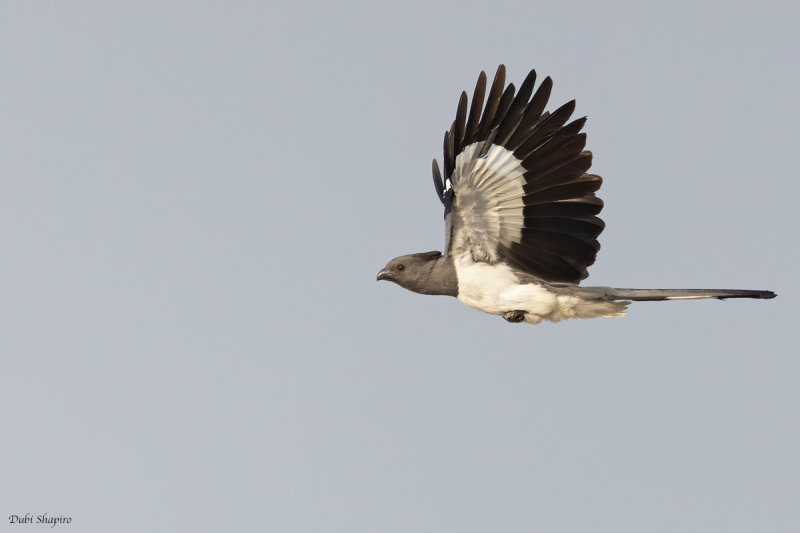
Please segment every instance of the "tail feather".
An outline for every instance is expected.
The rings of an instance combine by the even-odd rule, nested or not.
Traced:
[[[776,294],[772,291],[762,290],[711,289],[634,289],[614,288],[607,292],[606,297],[616,300],[647,301],[681,300],[698,299],[715,299],[724,300],[730,298],[744,298],[767,299],[775,298]]]

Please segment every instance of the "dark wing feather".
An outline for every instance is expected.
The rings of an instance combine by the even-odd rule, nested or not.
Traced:
[[[432,165],[432,172],[434,185],[438,196],[441,202],[444,203],[444,185],[437,160],[433,158]]]
[[[495,262],[504,261],[544,280],[556,282],[577,282],[587,276],[587,269],[594,261],[600,246],[597,239],[605,224],[598,216],[604,203],[595,194],[603,182],[599,175],[586,174],[591,165],[592,153],[585,151],[586,135],[581,132],[586,117],[568,122],[575,109],[575,101],[570,101],[551,113],[544,111],[552,89],[552,79],[546,77],[535,91],[536,72],[531,71],[516,92],[513,84],[505,85],[505,67],[500,65],[486,96],[486,73],[480,72],[470,106],[466,93],[461,93],[454,123],[444,137],[444,178],[438,172],[438,165],[434,162],[433,173],[437,195],[443,200],[447,195],[446,216],[448,223],[448,254],[469,253],[475,261]]]
[[[509,140],[516,131],[523,119],[526,108],[534,87],[536,76],[535,70],[532,69],[520,87],[519,91],[510,106],[502,121],[498,127],[498,132],[494,142],[499,145],[506,146]]]
[[[477,134],[480,123],[481,114],[483,107],[487,79],[485,72],[481,71],[474,92],[468,120],[465,129],[465,141],[469,139],[474,139]]]
[[[500,65],[495,75],[491,89],[488,97],[483,115],[480,121],[478,131],[475,137],[469,139],[470,142],[475,142],[481,140],[485,140],[488,136],[491,124],[492,124],[505,88],[505,69],[504,65]]]
[[[467,103],[468,98],[466,92],[462,92],[458,103],[456,118],[454,122],[454,151],[456,155],[461,152],[464,146],[464,136],[466,127]]]
[[[502,123],[506,116],[506,115],[514,100],[515,90],[513,83],[508,85],[502,95],[496,111],[495,116],[490,128],[490,135],[487,135],[487,138],[491,136],[491,129],[498,129],[494,134],[496,136]],[[475,140],[481,140],[480,138]]]

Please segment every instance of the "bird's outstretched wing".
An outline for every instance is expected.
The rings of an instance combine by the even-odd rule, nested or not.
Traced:
[[[591,164],[592,154],[584,150],[586,135],[580,132],[586,117],[565,124],[574,111],[574,100],[549,113],[544,111],[553,83],[547,76],[534,93],[535,71],[529,73],[516,95],[514,84],[505,85],[505,67],[500,64],[484,104],[487,78],[483,71],[479,76],[469,110],[466,92],[462,92],[455,120],[444,136],[444,174],[443,178],[435,159],[433,163],[434,186],[445,207],[446,229],[446,255],[470,254],[473,260],[487,263],[506,262],[546,281],[575,283],[587,276],[587,267],[594,262],[599,246],[597,238],[604,228],[604,222],[597,216],[604,204],[595,194],[602,184],[602,177],[586,173]]]

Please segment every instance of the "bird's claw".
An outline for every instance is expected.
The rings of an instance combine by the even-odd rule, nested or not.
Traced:
[[[504,314],[503,318],[510,323],[519,323],[525,321],[525,312],[517,310],[518,311],[510,311]]]

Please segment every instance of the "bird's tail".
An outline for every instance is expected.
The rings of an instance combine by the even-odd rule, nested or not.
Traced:
[[[611,288],[605,295],[608,299],[619,300],[644,301],[680,300],[701,299],[715,299],[724,300],[730,298],[743,298],[770,299],[776,296],[775,292],[764,290],[711,289],[637,289]]]

